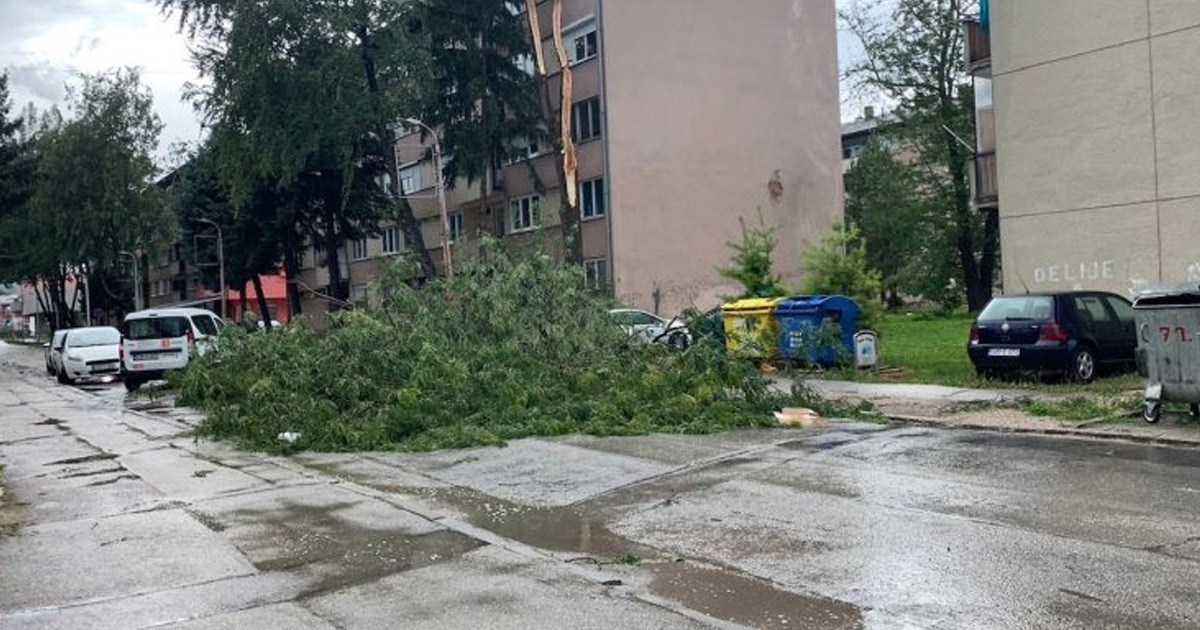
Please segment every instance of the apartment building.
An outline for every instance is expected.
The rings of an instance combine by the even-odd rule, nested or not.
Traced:
[[[719,277],[714,268],[729,261],[728,242],[740,236],[739,217],[755,222],[758,213],[779,229],[778,268],[790,281],[800,276],[800,255],[806,243],[815,243],[842,212],[835,12],[831,0],[758,0],[738,3],[718,0],[564,0],[564,37],[574,81],[573,116],[578,155],[582,247],[588,281],[609,288],[620,302],[670,315],[690,306],[708,308],[740,290]],[[455,260],[475,252],[482,232],[516,242],[560,243],[558,183],[554,161],[562,157],[533,144],[523,159],[497,170],[483,186],[461,182],[447,193]],[[425,243],[440,266],[442,236],[436,192],[437,175],[417,131],[398,140],[402,187],[422,223]],[[342,255],[355,302],[369,299],[370,286],[391,257],[407,247],[399,230],[385,225],[382,235],[349,244]],[[329,283],[321,252],[307,251],[298,281],[307,288],[303,312],[319,318],[326,308],[317,294]],[[560,72],[553,54],[548,54],[552,92],[557,94]],[[542,25],[550,24],[550,2],[538,4]]]
[[[967,23],[967,62],[977,84],[979,153],[976,163],[976,200],[980,207],[999,206],[1004,288],[1007,292],[1080,288],[1105,289],[1129,295],[1156,283],[1200,282],[1200,254],[1194,247],[1200,228],[1200,83],[1195,76],[1195,61],[1200,55],[1200,1],[1182,0],[984,0],[984,22]]]

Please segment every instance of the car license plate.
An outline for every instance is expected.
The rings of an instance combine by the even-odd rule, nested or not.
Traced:
[[[999,357],[1020,357],[1020,349],[1012,348],[994,348],[989,350],[988,356]]]

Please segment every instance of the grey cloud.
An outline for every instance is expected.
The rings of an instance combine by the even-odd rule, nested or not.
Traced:
[[[60,22],[64,16],[87,14],[103,15],[109,8],[101,6],[97,7],[87,6],[77,0],[0,0],[0,42],[17,42],[41,34],[54,24]]]
[[[65,86],[78,72],[72,66],[44,63],[18,64],[7,68],[10,85],[15,88],[22,88],[29,94],[53,103],[61,102],[65,96]]]

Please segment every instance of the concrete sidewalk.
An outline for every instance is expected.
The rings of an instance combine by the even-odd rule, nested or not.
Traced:
[[[1161,422],[1153,425],[1142,422],[1139,415],[1133,415],[1126,423],[1098,423],[1090,421],[1079,422],[1050,417],[1032,415],[1010,406],[1023,400],[1058,400],[1093,395],[1087,392],[1072,393],[1051,393],[1023,390],[999,390],[960,388],[932,385],[895,383],[864,383],[848,381],[809,380],[805,383],[826,398],[870,402],[891,419],[910,423],[968,429],[1078,436],[1102,439],[1115,439],[1200,448],[1200,425],[1189,423],[1184,409],[1164,413]],[[963,407],[972,403],[984,403],[979,409],[969,409]]]

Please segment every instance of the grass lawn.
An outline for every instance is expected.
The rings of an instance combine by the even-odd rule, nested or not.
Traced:
[[[1140,389],[1143,381],[1135,374],[1114,375],[1102,378],[1088,385],[1061,382],[1042,382],[1029,376],[997,380],[986,380],[978,378],[968,357],[966,347],[973,316],[964,313],[947,316],[935,316],[919,314],[888,313],[883,316],[878,326],[880,361],[885,368],[899,368],[899,372],[886,371],[877,377],[860,377],[881,381],[920,383],[979,388],[1027,389],[1050,392],[1075,393],[1117,394]],[[843,372],[830,375],[835,378],[847,376]]]

